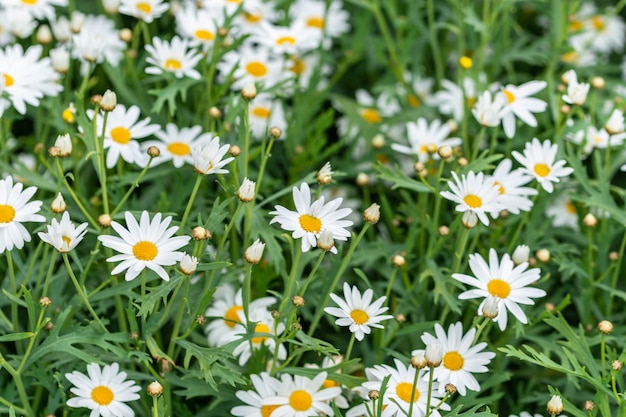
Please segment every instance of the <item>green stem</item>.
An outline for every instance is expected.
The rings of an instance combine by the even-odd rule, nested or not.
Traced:
[[[93,64],[92,63],[88,63],[87,68],[87,70],[83,79],[81,83],[81,85],[77,94],[77,98],[81,99],[82,100],[84,98],[85,92],[87,88],[89,79],[93,68]]]
[[[397,82],[403,85],[406,85],[404,78],[402,65],[400,63],[396,50],[396,46],[397,42],[394,41],[392,37],[387,23],[378,3],[378,0],[373,0],[370,4],[370,9],[374,15],[375,19],[383,37],[389,57],[391,70]]]
[[[0,366],[4,367],[7,371],[12,377],[14,383],[23,406],[24,414],[28,416],[34,416],[28,397],[21,378],[21,374],[14,369],[6,360],[1,354],[0,356]]]
[[[621,259],[617,264],[614,270],[611,281],[611,288],[617,288],[617,282],[619,277],[621,266]],[[610,290],[609,294],[609,298],[607,304],[607,316],[611,314],[613,305],[614,296],[615,292]],[[626,233],[624,233],[620,246],[618,254],[623,255],[626,248]]]
[[[61,165],[59,158],[54,158],[56,163],[57,168],[60,177],[63,181],[65,186],[73,200],[77,205],[81,211],[92,227],[96,228],[96,231],[100,232],[100,227],[98,223],[93,219],[79,198],[69,184],[66,178]]]
[[[198,175],[193,189],[182,218],[179,228],[179,232],[182,233],[195,199],[201,184],[203,177],[202,175]]]
[[[94,134],[94,138],[96,150],[96,156],[102,190],[104,214],[109,214],[109,207],[107,187],[107,176],[105,164],[104,149],[104,143],[106,128],[109,112],[104,112],[101,138]],[[94,129],[96,125],[97,117],[93,117]],[[96,116],[97,114],[98,110],[96,108]]]
[[[215,262],[217,262],[221,259],[221,255],[223,251],[229,234],[238,216],[240,209],[241,211],[242,204],[238,204],[232,217],[230,221],[226,227],[224,233],[221,238],[216,252],[215,258]],[[211,287],[213,279],[217,270],[213,269],[210,273],[209,278],[206,282],[204,290],[205,294]]]
[[[410,403],[409,407],[408,416],[411,417],[414,415],[412,413],[413,409],[416,391],[416,387],[418,379],[419,373],[419,369],[414,368],[415,373],[413,381],[411,394],[410,399]]]
[[[311,282],[315,275],[317,270],[321,264],[323,260],[326,253],[326,251],[321,251],[320,255],[319,257],[308,276],[305,280],[303,285],[299,292],[300,292],[300,295],[304,297],[306,291]]]
[[[168,357],[172,358],[176,344],[175,343],[178,338],[180,327],[182,323],[183,315],[185,310],[185,306],[188,295],[190,284],[190,279],[187,277],[183,277],[184,284],[183,297],[180,303],[178,314],[176,318],[172,332],[170,341],[167,353]]]
[[[355,340],[355,334],[353,333],[351,333],[350,341],[349,342],[344,359],[344,361],[345,361],[349,360],[353,347]]]
[[[484,320],[480,324],[477,328],[477,330],[474,339],[473,344],[476,344],[479,340],[479,338],[482,332],[493,320],[486,317],[483,317]]]
[[[13,295],[17,295],[17,286],[14,267],[11,250],[6,251],[8,264],[9,276],[11,288],[11,292]],[[19,330],[18,311],[18,303],[11,303],[11,320],[14,332],[16,332]]]
[[[164,324],[168,317],[171,309],[174,305],[174,301],[184,281],[184,275],[179,281],[176,286],[172,295],[170,298],[170,302],[168,303],[167,304],[165,311],[164,311],[162,316],[158,323],[158,327],[160,327]]]
[[[136,180],[132,183],[130,187],[124,196],[111,213],[111,216],[115,215],[123,206],[130,196],[136,187],[138,187],[140,182],[145,174],[146,174],[151,164],[153,157],[151,156],[148,161],[146,165],[140,173]]]
[[[256,190],[260,190],[262,180],[266,165],[268,160],[271,155],[271,150],[275,140],[276,139],[272,136],[271,136],[266,149],[263,154],[263,158],[260,166],[259,173],[257,177],[256,186]]]
[[[153,396],[152,412],[152,416],[154,417],[158,417],[159,416],[158,411],[158,400],[156,396]]]
[[[605,345],[606,339],[606,335],[602,332],[601,339],[601,367],[602,379],[604,379],[606,372],[606,363],[605,365],[606,357],[605,359],[606,353]]]
[[[246,272],[243,284],[242,293],[242,298],[245,320],[246,323],[250,323],[249,316],[249,307],[251,295],[251,287],[252,269],[253,265],[248,263],[246,266]]]
[[[434,368],[431,367],[429,370],[429,379],[428,392],[426,409],[426,413],[425,417],[426,417],[430,416],[431,412],[432,389],[434,372]]]
[[[48,293],[50,281],[55,265],[58,252],[55,250],[52,254],[52,258],[50,261],[47,274],[44,283],[43,292],[39,295],[44,296],[48,296]]]
[[[26,415],[27,413],[25,409],[18,406],[12,403],[1,397],[0,398],[0,404],[2,404],[6,406],[7,408],[11,409],[11,408],[15,410],[18,414],[22,414]]]
[[[18,368],[17,371],[18,374],[22,374],[21,373],[33,348],[37,338],[39,331],[41,328],[44,317],[45,308],[41,308],[39,316],[35,327],[33,330],[33,336],[30,338],[29,343]]]
[[[432,54],[434,59],[435,69],[437,79],[436,81],[438,85],[443,79],[444,77],[444,71],[443,64],[441,60],[441,54],[439,48],[439,44],[436,38],[436,34],[435,23],[436,25],[434,10],[434,0],[427,0],[427,12],[429,35],[429,39],[431,44]]]
[[[390,297],[392,286],[398,271],[398,267],[394,267],[391,274],[387,288],[385,294],[387,304],[389,307],[390,300],[389,296]]]
[[[285,291],[278,311],[283,315],[285,305],[290,298],[293,291],[293,287],[295,286],[296,276],[302,253],[301,248],[296,243],[295,251],[295,255],[291,267],[290,273],[287,279],[285,287]]]

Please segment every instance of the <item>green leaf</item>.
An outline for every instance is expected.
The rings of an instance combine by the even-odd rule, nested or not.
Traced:
[[[170,117],[174,115],[176,111],[176,97],[180,94],[182,101],[185,101],[187,96],[187,90],[194,85],[201,83],[203,81],[189,78],[182,78],[169,83],[164,89],[154,89],[148,90],[148,93],[157,97],[152,107],[151,112],[155,113],[159,113],[165,104],[167,103]]]
[[[167,299],[169,295],[179,283],[182,280],[190,278],[179,275],[165,282],[162,282],[155,287],[147,288],[148,293],[143,297],[139,298],[140,307],[137,315],[141,317],[147,317],[153,313],[158,304],[162,301],[163,304],[167,304]]]
[[[428,193],[432,192],[426,185],[421,182],[411,178],[402,173],[397,167],[393,170],[389,167],[380,163],[372,166],[372,168],[379,173],[378,177],[382,180],[393,182],[391,189],[404,188],[418,192],[424,192]]]
[[[19,333],[14,333],[1,336],[0,337],[0,342],[8,342],[26,339],[32,337],[36,335],[36,333],[28,332],[21,332]]]
[[[196,358],[204,379],[213,389],[218,390],[218,385],[216,378],[220,379],[220,383],[227,383],[233,386],[238,383],[242,384],[245,382],[239,373],[234,370],[231,365],[225,366],[220,362],[227,362],[233,358],[232,354],[222,347],[203,347],[191,342],[184,340],[179,340],[175,343],[180,346],[185,350],[184,367],[188,369],[192,358]]]
[[[310,351],[314,351],[328,356],[333,355],[338,355],[339,351],[331,344],[323,340],[319,339],[309,336],[302,331],[298,331],[295,336],[298,341],[294,340],[287,341],[301,347],[299,350],[301,352]]]

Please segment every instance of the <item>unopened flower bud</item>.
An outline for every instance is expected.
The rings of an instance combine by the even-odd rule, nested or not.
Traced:
[[[206,322],[206,318],[202,315],[197,315],[195,319],[196,324],[201,325],[205,323]]]
[[[591,213],[587,213],[583,219],[583,225],[590,228],[594,228],[597,225],[598,221],[596,217]]]
[[[240,155],[241,153],[241,149],[239,146],[235,145],[231,145],[229,148],[229,151],[228,151],[231,156],[236,157]]]
[[[535,254],[536,258],[541,262],[545,262],[543,263],[550,261],[551,257],[551,255],[548,249],[543,248],[543,249],[538,250]]]
[[[420,162],[416,162],[413,167],[415,172],[418,173],[424,170],[425,168],[425,167],[424,163]]]
[[[108,214],[101,214],[98,218],[98,222],[101,226],[106,227],[110,227],[112,221],[112,217]]]
[[[269,135],[274,138],[277,139],[282,135],[282,131],[280,128],[276,127],[270,127],[269,131]]]
[[[571,106],[570,106],[566,104],[562,104],[559,109],[561,113],[566,114],[568,114],[571,110]]]
[[[36,38],[37,42],[44,45],[48,44],[53,41],[52,33],[49,26],[46,24],[42,24],[38,29],[36,33]]]
[[[405,315],[401,313],[399,313],[395,315],[395,320],[399,323],[403,323],[407,320]]]
[[[364,211],[363,216],[365,221],[371,224],[377,224],[380,219],[380,207],[377,203],[373,203]]]
[[[437,146],[434,144],[429,144],[427,145],[426,146],[427,151],[429,154],[433,154],[437,152],[438,150]]]
[[[182,273],[186,275],[192,275],[196,271],[198,263],[198,259],[197,258],[186,253],[183,253],[183,257],[181,258],[179,266]]]
[[[238,199],[242,202],[247,203],[253,201],[255,197],[255,190],[256,182],[252,181],[245,177],[243,181],[237,192]]]
[[[49,55],[53,68],[56,72],[61,73],[65,73],[69,70],[70,62],[70,54],[67,48],[62,45],[60,45],[50,50]]]
[[[392,257],[392,264],[396,267],[400,268],[404,266],[406,263],[405,257],[399,254],[397,254]]]
[[[518,245],[515,249],[512,256],[512,259],[515,265],[518,265],[528,261],[529,257],[530,249],[527,245]]]
[[[623,111],[618,109],[614,109],[604,126],[607,132],[611,135],[622,133],[626,129],[625,124],[624,115]]]
[[[229,31],[230,30],[226,27],[219,27],[217,32],[220,37],[225,37],[228,35]]]
[[[206,240],[210,239],[212,236],[210,231],[201,226],[197,226],[192,229],[192,238],[197,241]]]
[[[59,156],[64,157],[71,155],[72,151],[72,142],[69,134],[63,134],[65,135],[60,135],[56,138],[54,146],[59,148]]]
[[[621,361],[617,360],[613,360],[611,364],[611,366],[612,370],[617,372],[621,370],[623,365]]]
[[[591,86],[592,86],[597,89],[601,89],[604,88],[606,83],[605,82],[604,78],[603,78],[599,76],[594,76],[596,77],[592,77],[592,79],[590,81]]]
[[[108,90],[107,89],[99,102],[99,105],[100,109],[106,112],[110,112],[110,111],[114,110],[117,104],[117,100],[115,92]]]
[[[380,392],[377,390],[370,390],[368,393],[368,398],[371,400],[376,400],[380,398]]]
[[[52,303],[51,299],[49,297],[45,296],[44,296],[39,299],[39,304],[43,307],[47,307],[51,305]]]
[[[437,367],[441,364],[443,356],[443,348],[442,343],[436,340],[426,345],[425,351],[424,355],[426,360],[427,366],[432,368]]]
[[[49,148],[48,151],[49,156],[54,157],[52,158],[59,157],[61,153],[61,152],[60,148],[56,146],[53,146]]]
[[[302,330],[302,326],[301,323],[297,322],[293,324],[293,329],[297,331],[298,331]]]
[[[371,143],[373,148],[376,149],[382,149],[385,145],[385,139],[383,135],[379,133],[372,138]]]
[[[332,180],[332,173],[330,162],[326,162],[323,166],[317,173],[316,177],[319,184],[326,185],[330,184]]]
[[[601,333],[606,334],[610,334],[613,330],[613,325],[610,321],[606,320],[603,320],[598,323],[598,329]]]
[[[463,213],[461,221],[464,227],[468,229],[472,229],[473,228],[477,225],[478,221],[477,215],[476,215],[474,211],[470,210],[468,210]]]
[[[555,415],[560,415],[563,410],[563,403],[561,397],[558,395],[553,395],[547,405],[547,411],[552,414]]]
[[[370,179],[368,175],[366,173],[361,172],[357,175],[355,183],[359,186],[365,186],[369,184]]]
[[[244,100],[249,101],[253,100],[256,96],[257,94],[257,90],[255,84],[252,82],[248,83],[244,87],[241,91],[241,95]]]
[[[451,395],[456,393],[457,391],[457,390],[456,386],[450,383],[446,384],[445,387],[444,386],[446,393],[450,394]]]
[[[209,108],[208,113],[211,118],[216,119],[216,120],[221,118],[222,117],[222,113],[217,107],[213,106]]]
[[[258,238],[251,246],[247,248],[244,254],[244,258],[247,262],[251,264],[255,264],[259,263],[262,257],[265,246],[265,243],[262,243]]]
[[[163,392],[163,388],[161,384],[157,381],[154,381],[148,385],[147,389],[147,393],[151,396],[156,397],[160,396]]]
[[[446,160],[450,158],[451,157],[453,153],[452,148],[448,145],[442,145],[437,151],[438,155],[443,159]]]
[[[322,250],[325,251],[331,251],[334,246],[334,240],[332,232],[328,229],[324,229],[320,234],[317,240],[317,247]]]
[[[497,317],[499,313],[499,309],[498,305],[499,303],[499,299],[493,296],[489,296],[485,301],[481,313],[482,311],[483,316],[489,319],[493,319]]]
[[[411,366],[414,368],[418,369],[422,369],[428,366],[427,361],[424,355],[425,354],[420,353],[411,357]]]
[[[102,99],[102,95],[98,94],[95,94],[90,97],[90,103],[94,105],[99,105],[99,104]]]
[[[54,328],[54,323],[50,321],[45,324],[44,329],[45,330],[48,332],[51,332]]]
[[[296,295],[292,297],[292,304],[296,307],[301,307],[305,305],[305,301],[303,297],[301,296]]]
[[[131,29],[127,28],[121,28],[119,32],[119,37],[122,41],[127,43],[131,41],[133,36],[133,33]]]
[[[611,251],[609,254],[609,260],[613,261],[617,261],[619,258],[619,256],[618,252],[614,251]]]
[[[556,307],[553,303],[546,303],[545,306],[546,311],[551,312],[555,311]]]
[[[148,155],[153,158],[156,157],[160,156],[160,149],[156,146],[150,146],[147,151]]]
[[[277,310],[272,310],[271,313],[270,313],[273,318],[276,319],[280,317],[280,312]]]
[[[52,211],[55,213],[59,214],[65,212],[65,211],[67,207],[62,195],[59,191],[57,195],[55,198],[52,202],[50,206]]]
[[[439,227],[438,231],[441,237],[442,236],[447,236],[450,232],[449,226],[443,225]]]
[[[588,400],[584,402],[583,406],[583,410],[588,412],[592,411],[595,407],[595,403],[593,401],[589,400]]]

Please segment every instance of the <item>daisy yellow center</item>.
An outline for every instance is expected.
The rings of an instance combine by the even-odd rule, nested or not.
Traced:
[[[312,396],[307,392],[303,390],[294,390],[289,397],[289,404],[295,411],[302,412],[309,410],[312,404],[313,400]]]
[[[245,68],[247,73],[255,77],[261,77],[267,74],[268,70],[266,65],[261,62],[255,61],[248,63]]]
[[[594,136],[593,141],[594,143],[598,144],[602,142],[602,138],[598,136]]]
[[[65,235],[62,236],[62,241],[66,243],[66,244],[69,249],[71,242],[71,238]]]
[[[266,119],[270,117],[271,112],[269,108],[260,106],[253,109],[252,110],[252,114],[257,117],[260,118]]]
[[[591,20],[592,24],[596,30],[601,31],[605,29],[605,24],[604,19],[598,16],[595,16],[591,18]]]
[[[578,58],[578,53],[575,51],[571,51],[562,55],[561,59],[563,62],[567,62],[570,63],[575,62]]]
[[[270,329],[269,328],[266,324],[262,323],[258,323],[255,327],[254,332],[257,333],[270,333]],[[261,337],[256,337],[251,339],[253,344],[260,344],[269,338],[266,336],[259,336]]]
[[[151,261],[156,257],[158,253],[158,249],[154,243],[147,241],[140,241],[134,245],[132,249],[134,255],[138,260],[145,261]]]
[[[505,89],[503,90],[502,90],[509,104],[514,102],[515,100],[515,95],[510,91]]]
[[[511,287],[506,281],[499,279],[492,279],[487,285],[487,289],[491,296],[495,296],[501,299],[506,299],[509,295],[511,291]]]
[[[261,408],[261,416],[264,417],[270,417],[273,411],[277,409],[281,405],[263,405]]]
[[[338,387],[339,385],[339,383],[335,381],[327,379],[323,382],[322,386],[325,388],[329,388]]]
[[[534,169],[533,169],[536,174],[541,177],[545,177],[550,174],[550,169],[548,165],[541,163],[537,163],[539,164],[535,164]]]
[[[321,17],[311,17],[306,21],[306,25],[309,27],[314,27],[320,29],[324,28],[324,19]]]
[[[237,324],[235,323],[240,323],[239,316],[238,312],[243,311],[243,307],[239,305],[235,305],[228,309],[224,316],[225,320],[225,324],[229,327],[232,328]]]
[[[12,206],[8,205],[0,205],[0,223],[7,223],[11,222],[14,218],[16,213],[15,209]]]
[[[14,83],[14,79],[8,74],[4,73],[2,74],[4,79],[5,87],[11,87]]]
[[[204,29],[199,29],[194,32],[195,37],[199,40],[202,41],[212,41],[215,37],[214,33]]]
[[[467,194],[463,199],[463,200],[469,207],[473,209],[475,208],[479,208],[482,206],[482,202],[481,198],[476,195],[472,194]]]
[[[568,212],[572,214],[577,214],[576,208],[575,207],[573,203],[568,201],[565,206],[567,211]]]
[[[182,68],[182,64],[180,60],[170,58],[165,61],[164,68],[171,71],[178,70]]]
[[[127,144],[131,139],[131,132],[127,129],[123,127],[117,127],[112,129],[110,133],[112,140],[120,144]]]
[[[573,20],[569,25],[569,27],[570,31],[575,32],[576,32],[582,29],[583,27],[583,22],[580,20]]]
[[[262,17],[261,13],[256,14],[252,13],[244,12],[244,16],[247,21],[251,23],[258,23],[262,18]]]
[[[476,103],[477,99],[476,97],[469,97],[467,100],[467,104],[468,108],[473,108]]]
[[[452,371],[456,371],[461,370],[464,364],[464,360],[462,356],[458,352],[454,351],[450,351],[445,354],[443,358],[443,363],[444,367]]]
[[[502,195],[505,193],[505,189],[503,185],[499,182],[495,180],[493,185],[499,188],[499,194]]]
[[[306,65],[303,59],[291,58],[291,59],[293,63],[290,69],[290,71],[296,74],[296,75],[300,75],[303,74],[306,68]]]
[[[190,148],[187,144],[180,142],[173,142],[169,144],[168,143],[167,149],[169,152],[173,154],[178,156],[182,156],[189,155],[190,153]]]
[[[420,153],[423,154],[428,153],[428,149],[426,145],[422,145],[419,150]]]
[[[353,319],[356,324],[361,325],[366,323],[370,319],[369,318],[368,314],[364,311],[360,309],[355,309],[350,312],[350,317]]]
[[[414,388],[413,384],[406,382],[400,382],[396,387],[396,393],[399,398],[405,402],[410,403],[411,401],[411,397],[413,397],[413,402],[417,402],[420,396],[420,391],[416,388]]]
[[[318,233],[321,231],[322,223],[320,219],[316,217],[305,214],[300,216],[299,221],[300,225],[306,232],[313,233]]]
[[[69,109],[65,109],[62,113],[62,117],[65,122],[68,123],[74,123],[75,121],[75,117],[73,112]]]
[[[421,103],[418,97],[412,94],[411,94],[407,96],[407,99],[410,105],[415,108],[419,107],[421,104]]]
[[[375,109],[362,109],[360,113],[364,120],[368,121],[367,122],[372,124],[379,123],[383,120],[382,119],[379,112]]]
[[[37,4],[36,3],[39,1],[37,0],[22,0],[20,1],[24,4],[31,5]]]
[[[238,4],[242,2],[242,0],[225,0],[229,3],[233,3]]]
[[[106,406],[110,404],[114,399],[114,394],[110,388],[102,385],[96,387],[92,390],[91,395],[92,400],[100,406]]]
[[[276,42],[278,45],[282,45],[287,44],[293,45],[296,43],[296,39],[293,37],[289,36],[285,36],[277,39]]]
[[[140,2],[136,4],[136,8],[140,11],[147,14],[151,13],[152,8],[150,4],[146,2]]]

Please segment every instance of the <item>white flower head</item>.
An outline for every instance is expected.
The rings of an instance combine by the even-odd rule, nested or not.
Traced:
[[[280,405],[276,404],[263,404],[263,401],[277,395],[278,388],[281,383],[278,379],[272,377],[267,373],[264,372],[258,375],[250,375],[254,390],[245,391],[241,390],[236,392],[236,397],[245,404],[233,407],[230,414],[239,417],[265,417],[270,415]]]
[[[391,148],[396,151],[404,154],[417,156],[418,160],[423,163],[427,162],[430,158],[439,159],[439,155],[437,154],[436,150],[445,145],[452,147],[459,146],[463,141],[458,137],[449,138],[450,131],[450,125],[443,123],[437,119],[433,121],[429,124],[425,118],[418,118],[417,123],[409,121],[406,125],[407,131],[407,138],[409,142],[409,146],[392,143]]]
[[[165,130],[159,130],[154,133],[158,140],[149,140],[142,143],[141,146],[144,154],[150,146],[157,146],[161,151],[159,158],[153,159],[151,166],[171,161],[175,168],[180,168],[186,164],[193,165],[192,149],[209,144],[213,137],[213,133],[202,133],[202,127],[198,125],[189,127],[178,128],[174,123],[169,123],[165,126]]]
[[[545,81],[530,81],[518,86],[508,85],[498,93],[506,98],[505,107],[501,110],[502,123],[506,136],[510,138],[514,136],[516,129],[516,117],[520,119],[529,126],[533,127],[537,127],[537,121],[533,114],[544,112],[548,104],[544,101],[531,96],[544,89],[547,84]]]
[[[516,151],[511,153],[519,163],[523,165],[522,171],[533,177],[539,182],[543,189],[550,193],[553,191],[553,182],[560,182],[560,178],[568,176],[573,172],[573,168],[569,167],[564,167],[567,161],[563,160],[555,161],[558,148],[558,144],[552,144],[550,140],[546,140],[542,143],[535,137],[532,142],[526,142],[523,155]]]
[[[567,94],[563,95],[562,98],[566,103],[576,105],[583,105],[586,100],[587,96],[590,86],[590,84],[586,83],[579,83],[577,80],[577,76],[575,70],[570,70],[565,73],[565,77],[567,80]]]
[[[611,114],[609,118],[605,124],[605,128],[609,134],[616,134],[623,133],[625,130],[624,114],[622,110],[614,109]]]
[[[23,190],[23,184],[19,183],[13,184],[13,178],[9,176],[0,181],[0,254],[13,248],[22,249],[25,243],[31,240],[30,234],[22,224],[24,222],[44,222],[45,218],[38,214],[42,204],[42,201],[29,201],[38,189],[35,186]]]
[[[174,36],[170,42],[162,40],[158,37],[154,37],[151,45],[146,45],[146,49],[150,55],[146,59],[147,62],[153,65],[146,68],[146,73],[152,74],[173,73],[177,78],[188,77],[194,79],[201,79],[200,73],[194,68],[203,56],[194,49],[190,49],[189,41],[178,37]]]
[[[512,170],[512,160],[504,158],[498,165],[491,176],[488,177],[498,189],[499,194],[498,201],[502,204],[502,208],[514,214],[518,214],[522,211],[528,211],[532,208],[533,202],[528,197],[539,193],[535,189],[523,186],[533,179],[520,169]],[[498,213],[491,213],[495,218]]]
[[[151,23],[156,18],[158,18],[166,12],[169,8],[168,3],[162,1],[164,0],[121,0],[118,10],[120,14],[131,16],[145,21],[147,23]]]
[[[68,210],[63,213],[60,223],[54,218],[53,218],[50,225],[47,226],[47,232],[39,232],[38,235],[41,240],[51,245],[58,251],[62,253],[67,253],[76,247],[82,240],[87,231],[86,229],[88,225],[86,222],[81,224],[77,227],[70,221],[70,216]]]
[[[220,146],[220,139],[217,135],[207,144],[193,149],[191,154],[196,172],[202,175],[215,174],[224,174],[230,172],[222,167],[232,161],[234,157],[223,158],[231,147],[227,144]]]
[[[451,191],[441,191],[441,196],[449,200],[457,203],[456,211],[465,213],[470,212],[476,215],[484,225],[489,225],[489,219],[486,214],[500,211],[502,206],[499,200],[499,188],[495,187],[492,181],[485,178],[482,172],[475,174],[472,170],[466,175],[462,175],[460,179],[455,172],[451,172],[455,182],[447,181]]]
[[[499,125],[501,121],[501,112],[505,104],[505,100],[503,96],[497,93],[493,99],[490,91],[486,90],[479,96],[475,105],[472,109],[472,113],[480,125],[486,127],[493,127]]]
[[[55,16],[54,6],[66,7],[68,4],[68,0],[38,0],[34,1],[16,0],[3,0],[2,5],[7,8],[16,8],[25,10],[36,19],[44,19],[53,20]]]

